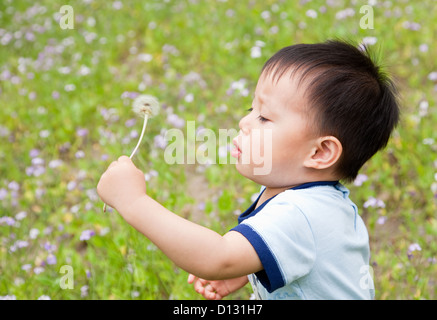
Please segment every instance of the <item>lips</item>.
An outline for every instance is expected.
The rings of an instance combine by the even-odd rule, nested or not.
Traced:
[[[236,140],[236,139],[237,138],[233,139],[234,149],[232,149],[231,154],[232,157],[237,158],[241,155],[241,151]]]

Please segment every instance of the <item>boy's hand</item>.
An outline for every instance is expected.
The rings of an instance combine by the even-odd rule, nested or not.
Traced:
[[[127,207],[146,194],[146,186],[144,173],[135,166],[129,157],[125,156],[121,156],[118,160],[111,163],[106,171],[103,173],[97,186],[97,192],[104,203],[114,208],[121,213],[122,209]]]
[[[188,278],[188,283],[194,283],[194,289],[205,298],[209,300],[220,300],[231,293],[239,289],[249,282],[247,276],[232,279],[222,280],[217,280],[211,281],[199,278],[191,274],[190,274]]]

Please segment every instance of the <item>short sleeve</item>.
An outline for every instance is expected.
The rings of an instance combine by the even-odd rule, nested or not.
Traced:
[[[311,270],[315,262],[316,252],[314,237],[309,222],[306,217],[299,208],[287,201],[284,201],[279,198],[271,201],[260,211],[255,215],[248,218],[243,221],[232,230],[240,233],[247,238],[257,252],[264,269],[255,274],[260,282],[270,293],[308,274]]]

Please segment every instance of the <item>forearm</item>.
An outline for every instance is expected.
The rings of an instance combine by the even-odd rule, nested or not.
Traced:
[[[206,279],[226,279],[235,278],[262,270],[262,264],[254,248],[244,236],[237,232],[231,231],[222,236],[213,231],[193,223],[174,214],[146,195],[146,186],[143,173],[135,167],[130,158],[123,156],[116,161],[112,162],[101,177],[97,187],[97,192],[104,202],[117,210],[126,221],[156,244],[164,253],[180,267],[189,272]]]
[[[233,278],[244,275],[245,271],[238,268],[232,268],[232,260],[228,260],[228,256],[233,256],[226,250],[229,250],[228,239],[213,231],[189,221],[173,213],[151,198],[146,195],[133,203],[127,208],[121,210],[126,210],[122,214],[128,223],[148,238],[173,261],[176,265],[190,273],[206,279],[222,279]]]

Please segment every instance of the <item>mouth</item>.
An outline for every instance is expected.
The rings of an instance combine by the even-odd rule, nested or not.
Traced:
[[[237,139],[236,137],[233,141],[234,147],[231,152],[231,156],[238,159],[241,154],[241,149],[240,149],[236,140]]]

